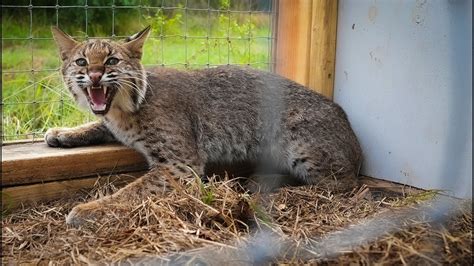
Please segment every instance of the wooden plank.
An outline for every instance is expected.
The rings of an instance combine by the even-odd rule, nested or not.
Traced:
[[[97,178],[97,176],[85,178],[61,181],[54,181],[41,184],[26,185],[4,188],[2,188],[2,209],[13,209],[19,206],[46,201],[69,197],[82,190],[90,189],[97,185],[102,185],[112,184],[116,187],[121,187],[140,176],[145,172],[137,172],[115,176]]]
[[[99,146],[82,147],[74,148],[53,148],[49,147],[44,143],[28,143],[2,146],[2,187],[23,184],[31,184],[49,181],[82,177],[89,176],[96,174],[105,174],[131,172],[143,170],[147,168],[145,160],[140,154],[133,150],[118,144],[111,144]]]
[[[337,16],[338,0],[283,0],[278,2],[278,15],[275,56],[275,71],[279,74],[317,91],[330,98],[333,96],[337,20]]]
[[[6,141],[2,142],[2,146],[14,145],[21,144],[35,143],[44,142],[44,140],[39,138],[35,139],[24,139],[14,140]]]
[[[308,85],[309,52],[311,21],[311,12],[312,0],[283,0],[278,2],[277,34],[276,39],[276,51],[275,60],[276,64],[275,69],[276,73],[293,80],[304,85]]]
[[[380,189],[390,191],[395,193],[404,195],[407,194],[415,194],[424,191],[422,189],[407,185],[381,179],[367,176],[360,176],[359,178],[361,182],[362,183],[368,186],[369,188],[374,189]]]
[[[317,0],[313,2],[312,9],[312,19],[310,52],[309,69],[309,79],[308,86],[313,89],[332,99],[333,95],[336,51],[337,21],[338,0]]]

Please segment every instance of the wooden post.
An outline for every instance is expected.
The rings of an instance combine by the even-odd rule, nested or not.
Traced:
[[[338,0],[280,0],[278,7],[278,17],[275,56],[276,65],[275,69],[277,73],[291,79],[312,89],[330,98],[333,96],[335,57],[337,22],[337,14]]]
[[[276,49],[276,66],[275,71],[281,75],[304,85],[308,85],[308,68],[309,58],[308,54],[310,42],[311,16],[311,12],[312,0],[281,0],[278,4],[277,32]]]
[[[309,87],[317,91],[330,98],[334,97],[333,96],[336,48],[337,24],[337,16],[338,0],[317,0],[313,2],[312,11],[312,18],[311,41],[310,49],[309,72]]]

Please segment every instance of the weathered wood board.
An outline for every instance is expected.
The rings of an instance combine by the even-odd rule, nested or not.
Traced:
[[[53,148],[49,147],[44,143],[30,143],[28,144],[18,144],[2,146],[2,187],[6,187],[23,184],[32,184],[90,176],[99,174],[104,175],[115,174],[138,171],[146,169],[147,165],[144,159],[140,154],[133,150],[118,144],[111,144],[99,146],[82,147],[74,148]]]
[[[133,173],[116,175],[112,176],[104,176],[100,177],[96,176],[77,179],[58,181],[53,181],[45,183],[17,186],[2,188],[2,205],[3,209],[12,209],[22,205],[47,201],[74,196],[78,192],[82,190],[86,191],[91,189],[95,186],[99,186],[112,185],[116,187],[121,187],[130,182],[131,182],[144,173],[145,172],[135,172]]]

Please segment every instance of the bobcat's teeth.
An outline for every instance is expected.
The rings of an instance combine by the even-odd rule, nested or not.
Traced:
[[[91,93],[90,89],[91,91],[90,87],[87,87],[87,91],[90,98]]]
[[[103,86],[103,92],[105,96],[107,93],[107,87]]]

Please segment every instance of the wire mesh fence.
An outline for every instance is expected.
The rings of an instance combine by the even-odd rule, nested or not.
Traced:
[[[10,1],[2,1],[2,140],[39,139],[48,128],[74,126],[95,119],[88,112],[78,109],[62,83],[58,70],[61,63],[50,30],[50,26],[56,25],[78,40],[86,40],[90,38],[103,38],[118,40],[125,38],[137,32],[147,25],[151,25],[153,30],[144,48],[144,57],[142,61],[145,67],[156,66],[182,68],[202,68],[228,64],[249,66],[272,71],[274,64],[272,57],[274,40],[275,0],[244,0],[240,1],[222,0],[36,0]]]

